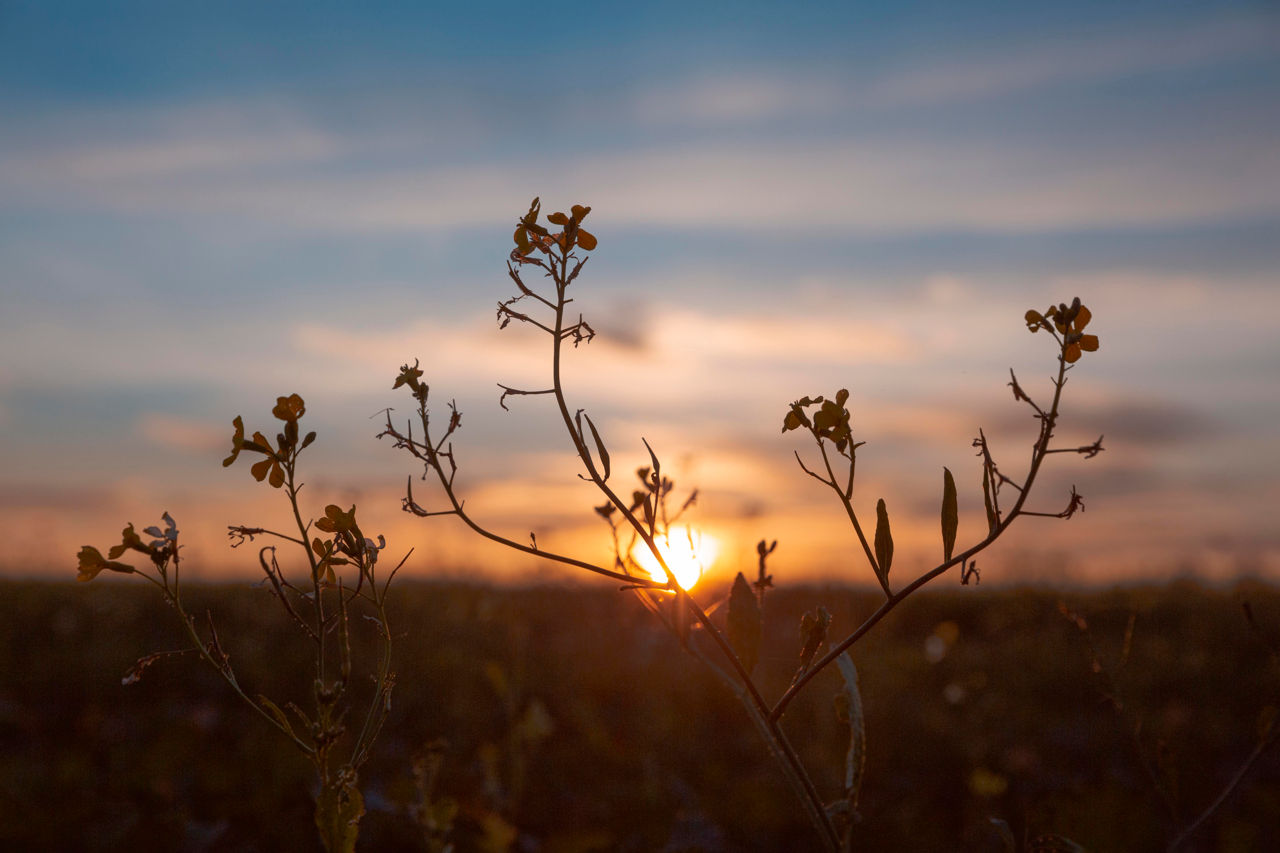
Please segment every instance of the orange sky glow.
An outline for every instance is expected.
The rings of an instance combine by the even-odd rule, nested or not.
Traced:
[[[458,401],[457,489],[477,521],[512,539],[611,566],[611,538],[555,409],[540,395],[499,401],[498,383],[532,389],[550,384],[547,340],[530,327],[496,328],[493,306],[514,293],[504,266],[516,220],[539,195],[548,212],[588,203],[599,244],[570,295],[598,336],[565,356],[567,406],[588,411],[613,455],[613,482],[627,495],[651,444],[681,495],[700,490],[686,521],[717,547],[697,588],[712,590],[756,569],[756,542],[779,540],[769,565],[779,582],[875,583],[841,504],[796,465],[795,453],[814,464],[813,442],[780,428],[791,401],[846,388],[859,451],[854,506],[869,528],[884,498],[895,538],[894,579],[902,583],[937,563],[943,467],[957,478],[961,547],[986,530],[974,436],[984,429],[1003,471],[1020,478],[1038,425],[1008,388],[1010,368],[1036,401],[1049,399],[1053,342],[1027,332],[1023,312],[1080,296],[1102,345],[1071,370],[1056,443],[1076,447],[1106,436],[1099,457],[1051,456],[1030,505],[1058,512],[1075,486],[1086,508],[1068,521],[1027,517],[978,560],[984,585],[1280,577],[1280,453],[1280,335],[1280,16],[1247,2],[1221,9],[1033,5],[983,16],[915,15],[890,3],[869,18],[849,6],[725,20],[682,8],[685,30],[673,34],[640,11],[584,10],[547,42],[460,8],[426,15],[409,8],[353,27],[342,10],[285,23],[176,12],[121,26],[23,9],[0,32],[0,392],[0,506],[7,523],[0,573],[70,580],[81,545],[111,546],[127,522],[144,528],[170,511],[180,526],[188,578],[255,578],[254,548],[229,548],[227,524],[288,525],[287,504],[240,465],[224,470],[234,415],[272,435],[274,398],[298,392],[319,439],[302,460],[306,511],[356,503],[366,532],[383,534],[408,577],[533,582],[585,579],[580,572],[487,544],[451,518],[414,519],[400,510],[406,481],[422,470],[376,435],[388,408],[402,424],[412,401],[390,387],[401,365],[419,359],[437,417]],[[512,92],[531,67],[565,83],[536,111]],[[441,494],[416,480],[419,503],[440,509]]]

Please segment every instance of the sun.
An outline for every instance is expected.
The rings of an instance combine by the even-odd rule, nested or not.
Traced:
[[[684,526],[677,526],[668,530],[665,535],[659,535],[656,540],[658,549],[682,588],[688,590],[695,585],[709,566],[713,563],[718,552],[718,543],[713,537]],[[637,541],[631,555],[638,566],[656,580],[666,581],[666,576],[661,566],[643,541]]]

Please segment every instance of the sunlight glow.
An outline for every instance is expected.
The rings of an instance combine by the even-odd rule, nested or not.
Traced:
[[[658,548],[667,564],[671,569],[681,587],[687,590],[693,587],[715,560],[719,549],[718,543],[713,537],[684,526],[676,526],[657,538]],[[666,576],[657,560],[643,542],[638,541],[631,554],[637,565],[655,579],[665,581]]]

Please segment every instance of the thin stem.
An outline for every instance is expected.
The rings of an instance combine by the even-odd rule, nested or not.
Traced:
[[[1266,737],[1260,740],[1229,782],[1209,806],[1170,843],[1168,850],[1172,853],[1181,847],[1226,801],[1236,790],[1256,763],[1275,742],[1274,728]]]
[[[1066,361],[1059,357],[1059,370],[1051,407],[1043,422],[1039,437],[1033,447],[1031,464],[1015,504],[983,540],[962,553],[921,575],[897,593],[889,595],[886,601],[854,631],[834,647],[791,685],[774,706],[769,716],[770,721],[778,721],[792,700],[820,671],[831,664],[911,594],[955,566],[962,564],[989,546],[1006,530],[1019,515],[1028,514],[1022,508],[1030,493],[1041,466],[1058,412],[1065,379]]]
[[[381,726],[381,718],[385,716],[386,695],[390,688],[388,681],[390,672],[392,648],[392,640],[385,605],[385,597],[378,595],[376,586],[371,582],[381,635],[382,652],[375,690],[360,733],[352,749],[351,765],[358,768],[368,758],[368,751],[377,732]],[[375,727],[373,722],[376,718],[380,721]]]
[[[307,556],[313,592],[312,602],[315,621],[316,678],[323,682],[326,674],[326,618],[323,602],[323,590],[320,580],[316,556],[309,545],[303,547]],[[288,498],[294,519],[302,539],[306,541],[308,526],[302,519],[297,499],[298,487],[295,480],[296,453],[286,463],[285,467],[287,479],[286,484]]]
[[[762,714],[747,694],[746,685],[723,670],[720,666],[691,644],[690,648],[698,659],[718,678],[722,681],[742,704],[749,718],[758,730],[792,790],[803,806],[811,822],[821,838],[825,849],[831,853],[840,850],[839,836],[827,813],[821,797],[802,763],[777,723],[769,720],[766,714]]]
[[[304,754],[314,755],[314,748],[296,736],[290,728],[283,724],[245,693],[225,660],[217,660],[209,651],[203,639],[194,627],[194,619],[183,609],[177,589],[172,589],[162,586],[163,593],[179,613],[181,622],[197,653],[218,672],[238,696],[258,714],[266,720],[275,728],[291,739]],[[150,580],[155,581],[144,574]]]
[[[831,486],[838,496],[856,533],[865,555],[887,597],[892,598],[893,594],[886,577],[882,574],[878,563],[862,529],[851,503],[851,492],[853,473],[851,468],[849,479],[849,488],[844,491],[835,486],[836,479],[824,444],[821,439],[816,438],[830,481]],[[851,458],[850,465],[854,463]]]

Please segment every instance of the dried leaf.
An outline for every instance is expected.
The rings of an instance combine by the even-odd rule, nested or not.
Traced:
[[[730,595],[727,621],[728,635],[730,643],[747,673],[751,673],[758,660],[762,634],[762,616],[758,602],[743,574],[739,572],[734,581]]]
[[[360,819],[365,813],[362,795],[356,785],[344,785],[339,788],[327,787],[322,790],[316,801],[315,822],[325,848],[330,853],[348,853],[354,851],[358,833]]]
[[[264,695],[259,694],[257,698],[262,706],[266,708],[282,727],[286,731],[292,736],[295,736],[293,729],[287,717],[284,713],[274,702]]]
[[[892,561],[894,548],[885,501],[881,498],[877,504],[877,524],[875,534],[875,552],[880,574],[882,581],[887,580]]]
[[[832,617],[825,607],[820,606],[814,610],[807,612],[802,616],[800,632],[803,642],[800,658],[800,672],[807,670],[815,655],[825,642]]]
[[[953,476],[949,469],[944,467],[944,492],[941,513],[941,523],[944,553],[944,561],[951,561],[957,534],[958,522],[957,492]]]
[[[990,472],[988,467],[984,463],[983,474],[983,487],[984,501],[987,518],[989,525],[989,532],[994,532],[998,525],[998,517],[992,501]]]
[[[597,430],[589,416],[584,413],[584,417],[591,432],[596,445],[597,451],[602,463],[603,471],[602,480],[607,480],[610,475],[610,459],[609,454]]]
[[[865,723],[856,667],[847,651],[837,657],[837,665],[843,681],[842,690],[836,695],[836,710],[838,718],[850,727],[850,742],[846,757],[846,767],[844,785],[846,797],[851,807],[856,808],[865,767],[866,745]]]

